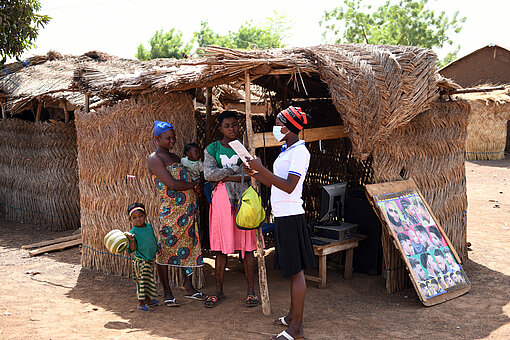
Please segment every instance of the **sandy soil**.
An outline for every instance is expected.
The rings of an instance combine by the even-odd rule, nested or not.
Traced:
[[[183,305],[179,308],[158,307],[152,312],[138,312],[135,308],[135,289],[132,280],[112,275],[105,275],[80,267],[80,249],[76,248],[31,258],[21,245],[67,235],[71,232],[60,233],[46,232],[42,226],[25,225],[0,220],[0,339],[73,339],[82,338],[121,339],[141,338],[206,339],[265,339],[283,329],[271,324],[272,319],[285,314],[289,304],[288,281],[281,280],[279,272],[268,270],[272,315],[265,317],[259,307],[249,309],[243,306],[245,287],[242,265],[232,258],[225,278],[227,299],[215,309],[205,309],[200,302],[185,301],[179,289],[175,294]],[[468,221],[468,241],[472,243],[469,260],[463,266],[472,283],[471,292],[456,299],[429,308],[422,306],[413,288],[392,295],[385,292],[383,278],[354,273],[352,279],[344,281],[341,270],[329,269],[328,274],[328,289],[320,290],[310,282],[307,294],[305,317],[306,339],[379,338],[426,338],[449,339],[510,338],[510,264],[508,247],[510,243],[510,160],[483,162],[469,162],[466,166],[469,202]],[[207,264],[206,271],[208,286],[203,290],[210,294],[213,290],[213,269]],[[269,257],[268,268],[273,263]]]

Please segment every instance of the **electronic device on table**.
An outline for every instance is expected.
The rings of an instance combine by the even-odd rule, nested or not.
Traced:
[[[330,224],[341,221],[344,215],[345,198],[347,186],[347,182],[342,182],[340,183],[332,184],[321,187],[321,195],[320,208],[319,223]]]
[[[320,213],[318,223],[312,224],[312,244],[317,245],[323,245],[342,240],[351,237],[351,234],[356,233],[357,225],[351,223],[343,222],[344,214],[345,200],[347,188],[347,182],[342,182],[321,187]]]

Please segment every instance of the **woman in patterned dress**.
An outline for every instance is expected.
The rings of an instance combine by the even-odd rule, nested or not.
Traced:
[[[180,158],[169,150],[175,145],[176,135],[172,125],[165,122],[155,121],[154,134],[158,144],[158,149],[148,157],[148,167],[160,196],[160,203],[159,215],[161,222],[161,228],[159,232],[159,242],[161,246],[161,253],[157,255],[156,260],[158,273],[164,290],[164,303],[168,306],[179,306],[169,286],[168,271],[168,266],[181,267],[185,275],[185,297],[203,301],[208,297],[194,288],[191,281],[192,268],[203,266],[203,261],[198,233],[195,223],[197,210],[196,191],[199,187],[199,181],[191,181],[185,169],[180,162]]]

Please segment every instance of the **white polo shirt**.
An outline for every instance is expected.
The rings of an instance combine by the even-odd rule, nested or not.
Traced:
[[[291,174],[301,177],[293,191],[289,194],[279,189],[274,184],[271,188],[271,204],[274,217],[280,217],[303,214],[304,213],[302,195],[303,184],[309,166],[310,154],[305,145],[304,140],[300,140],[282,151],[274,163],[273,167],[273,171],[276,176],[286,179]]]

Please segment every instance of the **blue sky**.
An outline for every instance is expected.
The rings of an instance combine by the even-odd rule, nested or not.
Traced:
[[[221,0],[211,1],[195,0],[191,1],[135,0],[41,0],[42,6],[41,13],[50,15],[53,19],[40,33],[36,48],[25,53],[24,57],[45,53],[49,50],[55,50],[67,54],[80,54],[95,49],[126,58],[134,58],[137,45],[147,42],[157,29],[169,30],[174,27],[183,32],[185,42],[191,38],[193,32],[199,29],[200,21],[207,20],[214,31],[224,34],[231,30],[235,30],[247,20],[253,19],[255,23],[261,22],[276,11],[281,14],[286,14],[292,21],[291,35],[285,42],[290,46],[309,46],[325,43],[321,34],[323,30],[318,23],[325,10],[330,10],[343,2],[339,0],[318,0],[312,1],[292,0],[268,0],[246,1]],[[460,57],[477,49],[492,43],[510,48],[510,35],[505,27],[510,11],[510,0],[487,0],[483,1],[465,0],[429,0],[429,7],[437,11],[444,11],[450,15],[458,10],[462,16],[468,17],[461,33],[453,36],[455,44],[461,44]],[[382,4],[383,0],[366,1],[375,6]],[[448,51],[448,49],[436,51],[441,59]]]

